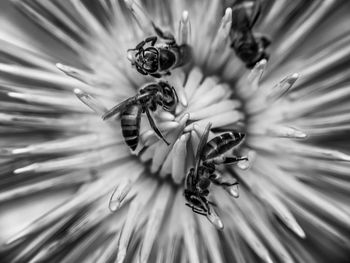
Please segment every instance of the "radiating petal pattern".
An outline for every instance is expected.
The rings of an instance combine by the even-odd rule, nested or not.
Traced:
[[[206,0],[97,0],[15,0],[2,3],[0,38],[0,211],[0,262],[188,262],[192,263],[213,262],[346,262],[350,249],[350,157],[348,133],[350,126],[349,88],[350,36],[348,11],[350,6],[346,1],[309,1],[261,0],[262,12],[254,28],[254,34],[266,34],[270,38],[269,57],[261,59],[249,70],[231,47],[234,9],[234,1]],[[150,126],[145,113],[140,120],[139,142],[135,151],[131,151],[125,142],[119,117],[101,120],[107,110],[138,93],[140,88],[156,81],[154,77],[141,75],[129,62],[128,51],[157,32],[156,27],[174,35],[177,45],[189,45],[191,61],[183,66],[172,69],[170,74],[161,77],[176,90],[178,101],[175,111],[156,110],[152,115],[168,146]],[[208,123],[212,125],[207,140],[231,130],[245,133],[245,140],[232,151],[232,155],[245,156],[236,164],[219,167],[222,178],[235,184],[210,187],[210,201],[214,209],[207,217],[194,213],[185,205],[184,184],[187,173],[194,167],[197,148]]]

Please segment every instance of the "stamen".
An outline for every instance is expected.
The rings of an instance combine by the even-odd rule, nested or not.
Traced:
[[[75,94],[78,98],[80,100],[91,109],[99,115],[101,116],[105,114],[108,110],[101,104],[103,103],[98,102],[97,99],[96,99],[89,94],[84,92],[79,89],[75,89],[74,92]]]
[[[28,64],[36,67],[48,70],[52,72],[56,70],[55,66],[52,63],[45,55],[38,52],[33,51],[26,47],[25,48],[22,42],[20,46],[15,40],[9,39],[11,37],[7,35],[3,36],[3,32],[0,36],[0,48],[2,53],[7,57],[14,57],[14,60],[18,61],[19,60],[24,62],[24,64]]]
[[[229,100],[225,100],[219,102],[200,109],[196,110],[193,112],[189,112],[190,116],[190,120],[199,120],[208,117],[213,116],[217,116],[226,112],[228,112],[239,107],[241,103],[239,101]]]
[[[187,150],[186,146],[188,141],[190,137],[190,134],[184,134],[178,139],[174,145],[173,152],[173,156],[172,173],[172,177],[175,183],[177,184],[181,184],[187,172],[186,169],[186,162]]]
[[[167,121],[165,122],[161,122],[156,126],[160,129],[159,130],[163,131],[167,131],[177,128],[179,126],[178,122],[174,121]]]
[[[235,222],[240,226],[238,230],[242,237],[256,254],[266,263],[273,263],[273,262],[270,255],[268,250],[265,246],[261,241],[257,235],[250,226],[249,226],[247,221],[242,218],[243,217],[240,213],[240,215],[236,215],[234,218]]]
[[[89,255],[89,260],[93,260],[93,262],[100,263],[108,262],[111,258],[115,259],[116,248],[118,247],[119,239],[121,234],[119,228],[114,234],[113,236],[109,235],[105,240],[109,238],[108,242],[102,244],[104,245],[103,249],[97,250],[97,254]],[[96,242],[94,245],[94,247],[98,244],[100,243]],[[85,249],[84,251],[89,251]]]
[[[152,161],[150,169],[152,173],[158,172],[159,176],[164,177],[171,175],[176,184],[181,184],[189,169],[193,167],[195,149],[203,132],[203,127],[206,127],[209,122],[212,122],[214,128],[219,128],[237,130],[237,122],[245,118],[239,110],[241,106],[240,101],[230,98],[232,91],[229,85],[222,83],[218,84],[218,77],[210,77],[203,79],[203,74],[196,66],[188,75],[186,83],[184,84],[185,75],[178,70],[168,77],[169,83],[174,86],[178,94],[179,100],[182,94],[189,99],[188,104],[186,98],[186,105],[178,105],[175,115],[159,109],[155,115],[157,122],[157,126],[161,131],[165,132],[165,137],[171,144],[167,146],[146,126],[141,128],[140,142],[135,153],[140,154],[140,158],[142,162]],[[249,167],[250,163],[241,161],[239,163],[240,167]],[[191,140],[192,149],[190,152],[187,144]],[[236,189],[226,189],[235,195]],[[216,135],[210,132],[209,139],[212,139]]]
[[[22,231],[7,241],[6,245],[10,245],[22,239],[35,233],[39,230],[64,217],[74,211],[76,211],[83,207],[87,204],[91,204],[102,196],[108,193],[112,189],[113,185],[110,184],[111,181],[116,180],[115,174],[125,174],[128,170],[133,177],[138,177],[144,170],[143,166],[133,162],[126,162],[118,166],[113,167],[113,169],[108,169],[104,171],[101,171],[101,176],[96,182],[95,180],[93,184],[89,184],[81,188],[78,194],[74,196],[74,197],[53,210],[49,213],[39,218]]]
[[[162,120],[165,121],[171,121],[175,120],[175,116],[169,112],[165,111],[162,111],[158,113],[156,117],[157,117]]]
[[[131,189],[134,182],[129,179],[123,179],[125,180],[121,180],[119,184],[117,185],[110,198],[109,204],[109,208],[111,212],[115,212],[116,211],[121,207],[122,203],[125,199],[125,198],[129,193]]]
[[[216,231],[216,229],[206,222],[203,222],[205,219],[201,217],[199,223],[199,227],[201,236],[206,237],[203,241],[207,248],[208,253],[212,261],[212,262],[219,263],[224,263],[223,255],[221,250],[220,243],[220,239],[218,231]],[[202,259],[207,257],[205,256],[207,255],[202,255]]]
[[[322,159],[327,159],[334,160],[350,162],[350,155],[344,153],[340,151],[314,146],[299,143],[290,141],[288,141],[288,143],[282,145],[278,145],[278,148],[286,152],[288,152],[296,154],[300,154],[301,156],[305,156]]]
[[[246,104],[247,108],[247,112],[253,115],[259,115],[259,113],[266,110],[270,110],[271,114],[275,114],[285,110],[283,105],[278,105],[282,109],[277,112],[269,109],[274,109],[272,105],[280,99],[287,94],[294,84],[299,77],[299,73],[295,73],[285,78],[272,88],[269,87],[270,83],[265,83],[257,90],[258,86],[255,87],[255,95],[260,95],[251,98]],[[282,117],[286,117],[287,120],[289,115],[293,114],[288,112]],[[294,112],[289,107],[288,106],[288,111]],[[243,89],[243,86],[239,87]],[[282,116],[279,114],[279,118]],[[258,85],[258,82],[255,84]]]
[[[263,59],[256,63],[254,67],[250,72],[247,78],[250,83],[251,83],[252,87],[253,90],[257,90],[261,78],[263,73],[264,73],[267,63],[267,59]]]
[[[94,150],[102,147],[107,146],[114,144],[121,143],[123,139],[115,137],[108,137],[101,140],[100,136],[96,134],[89,134],[87,135],[80,135],[68,138],[64,138],[55,140],[49,140],[45,142],[41,143],[36,143],[30,144],[24,147],[14,148],[0,148],[0,154],[4,156],[16,155],[29,154],[33,155],[36,154],[38,155],[43,154],[65,154],[75,152],[79,145],[79,151],[90,150]]]
[[[31,91],[24,91],[22,92],[8,92],[7,95],[12,98],[19,100],[28,102],[32,106],[36,104],[48,106],[52,106],[53,108],[60,107],[60,109],[72,112],[76,111],[80,112],[86,109],[82,104],[69,94],[70,95],[65,95],[52,92],[44,92],[39,94],[35,94],[29,93]],[[20,110],[23,111],[23,104],[22,104]],[[45,110],[48,111],[47,107],[45,107]]]
[[[35,181],[31,183],[22,186],[18,186],[15,188],[11,188],[6,190],[2,190],[0,194],[0,203],[1,203],[28,196],[37,193],[49,193],[58,189],[63,189],[70,186],[77,187],[85,183],[88,183],[95,179],[93,173],[88,176],[85,173],[75,172],[72,173],[60,174],[54,177],[51,177],[37,182]],[[18,183],[20,183],[23,179],[21,176]]]
[[[64,65],[60,63],[57,63],[56,66],[57,68],[67,75],[78,80],[91,86],[101,85],[99,84],[101,84],[99,80],[93,76],[95,75],[84,71],[70,66]]]
[[[147,189],[147,191],[139,191],[138,194],[131,203],[123,226],[120,235],[119,243],[116,260],[117,263],[123,263],[127,253],[127,249],[131,239],[133,231],[137,228],[137,224],[141,224],[142,219],[140,219],[146,215],[142,213],[145,206],[149,201],[155,191],[157,185],[153,182],[148,180],[139,186],[144,188],[142,189]]]
[[[244,119],[244,115],[241,113],[237,111],[230,111],[223,114],[222,114],[219,119],[218,116],[214,116],[199,120],[188,125],[184,130],[186,132],[193,130],[195,123],[199,126],[205,126],[205,124],[211,122],[213,128],[224,127],[226,127],[232,125],[241,120]]]
[[[307,138],[308,136],[306,133],[300,130],[293,127],[283,126],[272,126],[274,127],[269,127],[267,130],[267,135],[279,137],[284,138],[303,139]]]
[[[184,244],[186,250],[189,255],[189,259],[191,263],[200,263],[198,252],[198,250],[192,248],[196,248],[198,243],[198,236],[196,232],[196,227],[194,215],[185,205],[183,205],[181,211],[180,215],[182,220],[180,220],[182,227],[183,234]],[[181,189],[178,193],[178,196],[182,196],[182,194]],[[184,202],[183,198],[179,198],[182,202],[183,203]],[[179,200],[178,203],[180,202]]]
[[[184,129],[189,116],[188,114],[185,114],[179,122],[178,121],[179,125],[178,128],[177,128],[172,131],[166,136],[170,143],[170,145],[169,146],[160,141],[159,141],[154,145],[158,145],[157,146],[155,150],[154,156],[151,167],[151,172],[155,172],[158,171],[166,157],[169,152],[172,148],[175,142]]]
[[[253,150],[249,150],[247,154],[247,160],[243,160],[238,162],[236,166],[242,170],[246,170],[250,168],[254,162],[256,158],[257,152]]]
[[[171,175],[172,166],[174,158],[174,148],[170,151],[165,160],[161,168],[161,169],[158,174],[162,178],[164,178],[170,175]]]
[[[163,218],[165,217],[166,208],[169,200],[171,200],[171,193],[172,195],[171,188],[167,184],[163,184],[156,197],[156,200],[149,215],[147,225],[145,226],[145,230],[144,239],[141,246],[139,255],[140,263],[147,263],[152,249],[153,245],[158,237],[159,231],[163,222]]]
[[[1,164],[0,203],[40,191],[46,192],[69,186],[80,187],[72,197],[39,218],[10,240],[0,250],[16,262],[46,262],[58,256],[65,262],[158,262],[222,263],[230,257],[236,262],[294,262],[309,262],[312,255],[296,239],[307,237],[300,223],[313,223],[307,228],[309,237],[316,231],[345,247],[350,240],[341,230],[350,228],[350,219],[344,195],[349,189],[350,157],[345,145],[340,145],[345,152],[324,148],[317,143],[339,146],[340,139],[333,133],[350,131],[348,70],[338,70],[349,61],[349,36],[339,37],[340,41],[309,56],[313,48],[300,49],[300,56],[290,57],[291,52],[331,11],[337,0],[305,4],[270,0],[262,10],[265,15],[271,5],[273,9],[265,21],[276,22],[270,27],[259,19],[252,32],[258,41],[257,31],[269,31],[272,37],[272,65],[266,70],[266,60],[260,60],[249,73],[229,46],[234,7],[239,1],[161,1],[123,0],[99,0],[90,5],[90,1],[80,0],[59,1],[29,0],[12,0],[42,27],[69,47],[68,53],[75,52],[80,69],[61,64],[56,67],[72,78],[59,74],[51,62],[58,54],[53,53],[36,58],[37,54],[0,40],[0,53],[5,54],[4,63],[0,63],[0,75],[6,83],[0,84],[0,132],[5,138],[0,145]],[[167,57],[161,48],[168,48],[175,56],[175,60],[169,55],[167,63],[158,63],[157,71],[171,64],[168,75],[160,76],[176,89],[178,101],[175,111],[166,112],[172,102],[169,94],[157,94],[150,103],[138,100],[142,83],[156,81],[152,76],[143,76],[143,69],[153,69],[153,56]],[[229,131],[245,132],[247,142],[208,161],[204,152],[196,154],[199,143]],[[141,110],[141,116],[124,114],[122,123],[130,122],[121,128],[120,120],[104,124],[100,117],[120,99],[132,96]],[[126,52],[146,37],[159,36],[157,45],[131,60],[146,60],[135,72],[127,58],[139,51]],[[302,77],[297,88],[291,89],[300,75],[292,74],[273,87],[270,83],[290,67],[302,65]],[[156,22],[162,27],[177,27],[176,44],[154,32]],[[180,67],[182,50],[175,45],[191,45],[194,61]],[[183,193],[184,178],[198,162],[202,166],[199,173],[184,184],[196,187]],[[248,20],[260,1],[247,1],[240,13]],[[132,154],[125,141],[131,142],[133,134],[140,134],[137,149]],[[297,237],[270,223],[276,215]],[[233,164],[222,162],[231,155],[249,158]],[[215,165],[210,188],[203,179],[212,170],[207,163]],[[154,111],[155,123],[147,121],[145,106]],[[42,54],[41,46],[29,42],[22,44]],[[327,135],[307,143],[298,139],[304,139],[309,135]],[[349,35],[344,23],[333,35]],[[327,75],[321,76],[326,70],[329,75],[337,71],[340,75],[330,83]],[[219,152],[226,140],[208,144]],[[156,126],[164,136],[164,142],[154,132]],[[275,68],[285,60],[286,64],[274,73]],[[230,5],[218,25],[225,7]],[[177,187],[171,186],[167,179],[173,180]],[[233,250],[224,255],[226,246]],[[0,33],[4,40],[10,35]],[[270,73],[262,78],[264,70]],[[147,98],[154,93],[146,91]],[[73,96],[73,89],[80,102]],[[97,114],[92,114],[85,105]],[[236,176],[242,184],[238,186]]]
[[[150,35],[154,34],[153,29],[153,22],[146,10],[133,0],[124,0],[125,3],[128,8],[131,12],[136,22],[139,26],[145,33],[145,34]]]
[[[194,67],[196,68],[193,68],[189,74],[189,75],[184,88],[188,98],[189,98],[191,101],[194,95],[193,94],[198,91],[198,87],[203,79],[203,74],[199,68],[198,67]]]
[[[227,191],[227,193],[230,195],[235,198],[238,198],[239,196],[239,188],[238,184],[235,185],[230,186],[226,186],[222,187]]]
[[[301,227],[298,223],[293,215],[289,210],[287,206],[283,203],[279,197],[274,194],[273,189],[267,190],[268,185],[265,180],[260,180],[258,189],[253,190],[259,197],[262,200],[271,206],[274,212],[282,221],[282,222],[296,234],[301,238],[305,238],[306,237],[305,233]]]
[[[87,27],[89,32],[93,32],[95,36],[101,39],[101,45],[108,47],[108,45],[112,45],[113,43],[110,37],[109,37],[107,28],[98,20],[97,20],[95,14],[94,16],[84,3],[85,2],[78,0],[72,0],[70,1],[76,10],[78,10],[80,16],[83,21],[82,24]]]
[[[140,138],[140,142],[144,144],[145,146],[149,146],[153,144],[158,140],[157,136],[153,130],[146,130],[145,132],[141,133]]]
[[[12,77],[16,77],[27,81],[26,84],[35,83],[36,85],[39,83],[44,86],[50,85],[59,89],[62,90],[72,91],[76,88],[95,94],[103,95],[97,89],[93,88],[78,82],[77,81],[58,74],[28,67],[23,66],[0,63],[0,72],[6,76]]]
[[[220,218],[216,213],[214,209],[212,207],[211,209],[211,213],[207,215],[207,219],[219,230],[222,230],[224,227],[223,223]]]
[[[188,82],[186,83],[185,89],[191,102],[191,104],[199,99],[198,98],[199,94],[204,94],[212,89],[218,82],[218,78],[212,77],[208,77],[203,80],[203,76],[201,72],[196,71],[196,69],[195,69],[191,71],[190,75],[191,77],[193,73],[193,79],[189,78]],[[191,80],[193,80],[193,82],[189,82]]]
[[[189,106],[188,110],[192,110],[204,107],[209,105],[220,101],[231,96],[232,92],[228,86],[224,84],[219,84],[213,87],[212,87],[210,91],[203,93],[201,93],[205,91],[198,89],[198,90],[194,96],[194,97],[198,96],[200,96],[201,100],[196,100],[192,101],[191,99],[191,103]]]
[[[271,103],[277,100],[286,94],[292,87],[296,81],[299,77],[299,74],[297,73],[291,74],[293,75],[288,76],[279,83],[274,87],[271,90],[267,95],[267,103]]]
[[[84,169],[97,166],[103,165],[111,162],[116,161],[129,156],[126,146],[122,147],[118,146],[111,146],[105,149],[99,149],[91,152],[83,153],[75,155],[69,155],[68,157],[64,157],[55,159],[50,159],[46,161],[34,163],[14,170],[14,174],[32,173],[36,173],[51,172],[62,170],[68,165],[75,169]]]
[[[82,45],[75,39],[64,30],[60,27],[56,25],[51,21],[43,15],[41,13],[39,10],[37,10],[29,4],[24,1],[16,0],[14,0],[14,3],[39,25],[52,34],[61,41],[73,50],[77,52],[78,53],[85,49],[86,48]]]
[[[322,20],[329,15],[329,13],[337,3],[332,1],[328,2],[323,2],[319,4],[317,3],[313,3],[304,15],[299,18],[288,31],[284,35],[283,39],[280,40],[279,44],[274,52],[276,58],[270,66],[269,70],[273,70],[277,66],[289,55],[290,55],[293,50],[298,47],[300,42],[316,27],[317,27]]]
[[[261,60],[255,64],[254,68],[250,71],[246,77],[243,76],[240,80],[237,86],[237,88],[239,91],[242,97],[247,99],[248,103],[250,97],[255,103],[256,94],[259,89],[259,84],[263,74],[266,69],[267,61],[268,60],[264,59]]]
[[[150,159],[151,161],[154,156],[156,147],[156,145],[158,144],[154,143],[152,144],[148,147],[147,147],[145,151],[144,150],[140,156],[140,160],[144,163],[148,162]],[[156,143],[158,141],[158,137],[157,139]]]
[[[256,162],[261,168],[260,174],[269,179],[269,183],[274,183],[280,190],[284,189],[282,190],[293,198],[283,199],[286,200],[295,200],[296,202],[300,202],[307,206],[311,210],[316,211],[321,216],[325,218],[331,219],[338,224],[348,228],[350,225],[350,217],[341,206],[333,201],[335,199],[329,198],[325,199],[324,194],[307,185],[303,183],[293,176],[284,176],[284,180],[273,180],[277,176],[281,176],[285,175],[285,171],[284,171],[274,163],[269,163],[269,165],[266,165],[266,157],[261,156],[261,158],[257,159]]]
[[[179,25],[178,42],[180,45],[183,44],[190,44],[191,40],[191,26],[189,16],[189,14],[187,10],[183,11]]]
[[[292,109],[288,104],[288,111],[285,112],[285,118],[295,118],[299,116],[306,115],[311,112],[316,112],[314,111],[322,107],[326,107],[328,105],[333,105],[339,103],[344,103],[344,99],[350,97],[350,87],[347,85],[343,85],[345,86],[328,92],[313,96],[305,100],[303,100],[294,102]]]
[[[211,53],[215,53],[220,50],[222,50],[227,42],[230,33],[232,22],[232,10],[231,8],[227,8],[224,15],[222,19],[219,27],[213,41],[211,45]]]

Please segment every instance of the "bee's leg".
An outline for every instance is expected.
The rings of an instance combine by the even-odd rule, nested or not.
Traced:
[[[194,176],[194,168],[191,168],[189,172],[189,173],[186,174],[185,181],[185,192],[188,189],[192,189],[193,187],[196,183],[194,180],[195,179]]]
[[[148,73],[144,71],[141,67],[136,64],[136,70],[143,75],[148,75]]]
[[[193,212],[198,214],[206,216],[208,214],[199,209],[195,207],[194,206],[187,203],[186,204],[187,206],[191,208]]]
[[[150,76],[157,78],[161,78],[161,75],[158,73],[154,73],[149,75],[152,75]]]
[[[224,186],[230,186],[237,185],[239,184],[235,178],[224,178],[224,177],[220,172],[216,171],[214,171],[209,177],[209,178],[214,184]]]
[[[136,54],[140,54],[143,50],[143,46],[150,42],[151,46],[154,46],[157,40],[157,37],[155,36],[151,36],[153,37],[149,37],[142,41],[138,44],[137,44],[135,48],[129,49],[128,48],[127,52],[132,51],[138,50],[137,51],[139,52]]]
[[[192,211],[198,214],[206,216],[208,214],[200,211],[202,210],[198,210],[194,208],[192,208]]]
[[[151,37],[149,37],[145,39],[145,43],[146,43],[150,42],[152,47],[153,46],[154,46],[157,40],[157,37],[155,36]]]
[[[153,37],[149,37],[142,41],[136,46],[134,50],[140,50],[140,49],[142,50],[144,45],[147,45],[145,44],[150,43],[152,47],[153,46],[154,46],[157,40],[157,37],[155,36],[151,36]]]
[[[211,201],[208,201],[208,204],[213,205],[211,206],[217,207],[217,204]]]
[[[174,35],[169,32],[164,32],[158,27],[153,23],[152,24],[154,29],[157,35],[161,38],[167,40],[167,43],[171,45],[174,45],[176,43]]]
[[[224,161],[220,164],[233,164],[238,162],[241,161],[245,160],[248,161],[248,157],[244,156],[245,157],[226,157]]]
[[[218,165],[223,164],[227,165],[229,164],[233,164],[243,160],[247,160],[249,159],[245,156],[246,157],[235,157],[237,156],[232,157],[228,157],[222,154],[214,158],[207,160],[203,163],[203,165],[209,168],[213,166],[214,165]]]
[[[230,195],[236,198],[239,196],[238,189],[239,182],[233,177],[228,176],[224,176],[220,173],[217,171],[216,171],[210,175],[209,178],[214,184],[219,185]]]
[[[256,33],[254,33],[255,40],[259,43],[259,45],[263,47],[264,48],[268,47],[271,43],[271,40],[266,36],[262,34]]]
[[[166,141],[166,140],[161,133],[157,127],[152,117],[148,108],[146,106],[144,109],[146,113],[147,117],[152,128],[161,139],[168,145],[170,145],[170,143]]]

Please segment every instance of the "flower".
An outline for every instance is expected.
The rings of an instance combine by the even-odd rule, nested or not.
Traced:
[[[231,1],[167,1],[64,1],[16,0],[16,6],[47,32],[43,33],[24,23],[19,26],[32,30],[9,38],[8,32],[1,35],[1,111],[0,115],[2,134],[0,153],[2,161],[0,201],[12,208],[14,199],[24,200],[42,192],[50,199],[56,189],[69,189],[68,197],[46,213],[35,215],[37,219],[1,245],[0,252],[3,259],[12,262],[105,262],[113,260],[117,262],[229,262],[233,259],[240,262],[312,262],[345,260],[349,244],[350,215],[347,200],[349,189],[348,169],[350,158],[347,147],[348,116],[348,65],[350,57],[347,4],[339,1],[316,1],[310,2],[264,1],[262,14],[253,31],[265,33],[272,39],[269,61],[261,60],[249,71],[228,44],[232,20]],[[119,121],[102,121],[100,115],[118,102],[135,95],[140,87],[155,80],[151,77],[139,74],[127,59],[127,50],[134,47],[147,36],[154,34],[153,24],[174,34],[177,42],[191,45],[193,58],[190,64],[172,70],[171,75],[163,78],[176,89],[180,101],[174,113],[159,110],[155,114],[158,127],[165,135],[171,146],[158,139],[144,116],[141,120],[139,147],[132,153],[125,143]],[[195,150],[207,124],[212,123],[211,138],[222,132],[234,129],[246,133],[246,141],[235,150],[237,155],[248,156],[248,160],[222,168],[224,176],[240,183],[239,187],[211,187],[211,195],[216,204],[217,217],[209,218],[220,229],[221,220],[225,228],[219,231],[203,216],[194,214],[184,203],[183,182],[187,172],[194,164]],[[27,206],[33,208],[38,201],[32,200]],[[21,204],[17,209],[19,215],[25,210]],[[8,207],[3,218],[10,216]],[[39,204],[52,203],[43,199]]]

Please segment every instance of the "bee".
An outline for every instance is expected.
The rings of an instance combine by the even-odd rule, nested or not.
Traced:
[[[231,48],[233,48],[237,56],[245,63],[247,68],[253,68],[255,64],[259,61],[263,59],[268,59],[269,57],[265,50],[270,44],[270,40],[265,36],[257,36],[252,33],[252,29],[254,25],[258,19],[260,15],[261,9],[261,0],[239,0],[232,6],[232,24],[231,28],[230,35],[232,41]]]
[[[155,111],[159,105],[166,111],[171,112],[175,110],[178,100],[177,94],[174,88],[164,81],[158,81],[160,82],[150,83],[140,88],[138,94],[123,101],[106,112],[102,117],[103,121],[110,118],[120,112],[122,133],[126,143],[134,151],[138,145],[141,116],[141,113],[145,113],[149,121],[150,125],[157,135],[167,144],[169,144],[157,127],[150,111]]]
[[[186,44],[178,45],[175,40],[174,36],[168,32],[164,32],[153,24],[154,29],[158,36],[152,36],[147,38],[143,41],[138,44],[135,48],[128,50],[128,58],[131,62],[132,66],[135,66],[138,72],[144,75],[149,75],[159,79],[163,75],[171,75],[170,70],[184,65],[189,62],[191,55],[191,50],[190,46]],[[156,43],[159,37],[164,40],[164,43]]]
[[[223,154],[232,149],[242,142],[245,136],[243,133],[233,131],[224,133],[207,142],[209,131],[211,127],[211,123],[209,123],[206,128],[200,140],[195,158],[195,167],[191,168],[185,179],[184,195],[187,202],[186,205],[190,207],[194,213],[207,216],[209,220],[212,213],[215,213],[210,205],[216,205],[207,199],[209,193],[209,188],[212,183],[223,186],[232,186],[238,184],[235,180],[230,182],[223,178],[219,171],[216,170],[216,165],[224,164],[227,165],[236,163],[243,160],[248,160],[247,157],[228,157]]]

